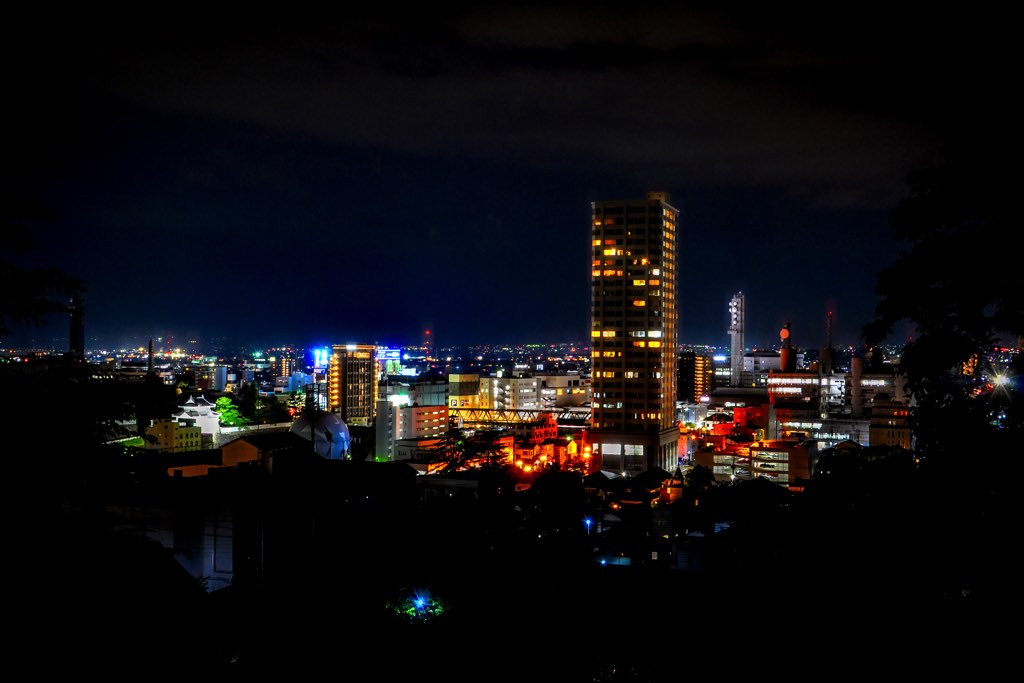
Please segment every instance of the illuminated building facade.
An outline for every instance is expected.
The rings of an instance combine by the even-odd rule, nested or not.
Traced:
[[[900,436],[896,418],[905,425],[905,420],[909,417],[911,398],[905,388],[905,380],[894,367],[884,372],[866,373],[862,358],[853,358],[850,373],[823,372],[819,369],[795,372],[770,372],[767,382],[767,391],[772,410],[768,432],[772,438],[781,438],[791,434],[799,434],[818,441],[821,449],[846,441],[852,441],[864,446],[873,445],[872,434],[883,435],[875,427],[876,410],[883,415],[894,405],[900,407],[907,414],[886,418],[895,431],[885,439],[905,442],[909,437],[909,431]]]
[[[202,431],[200,427],[195,425],[170,419],[156,419],[144,431],[147,438],[146,448],[174,453],[178,452],[199,450],[203,447]]]
[[[446,406],[448,397],[448,383],[446,379],[440,380],[409,381],[408,378],[395,378],[391,376],[385,376],[384,384],[378,388],[378,400],[390,400],[394,402],[399,397],[408,399],[407,404]]]
[[[480,376],[474,373],[449,373],[448,378],[448,405],[452,408],[467,408],[472,409],[480,407],[480,389],[481,385]]]
[[[229,369],[227,365],[217,363],[215,358],[211,358],[202,362],[193,364],[190,368],[193,372],[196,379],[196,387],[205,390],[211,390],[220,392],[224,391],[228,383],[227,378]]]
[[[569,374],[545,375],[539,375],[534,376],[538,383],[539,401],[539,408],[546,410],[553,410],[573,406],[581,406],[590,401],[590,378],[582,378],[577,371]]]
[[[675,421],[677,370],[676,229],[678,214],[665,192],[648,192],[646,199],[592,202],[592,318],[592,431],[587,435],[600,468],[634,475],[654,466],[673,471],[679,463],[679,431]]]
[[[400,349],[382,347],[377,350],[378,373],[382,376],[401,375],[403,369],[402,362],[402,353]]]
[[[892,401],[887,395],[879,393],[874,397],[872,406],[869,430],[869,441],[872,446],[882,445],[899,447],[909,450],[913,447],[912,433],[909,421],[910,409],[906,404],[898,401]]]
[[[780,353],[776,351],[763,351],[755,350],[742,355],[740,373],[737,380],[737,376],[733,375],[733,387],[752,387],[765,386],[770,371],[780,371],[782,367],[782,358]]]
[[[688,351],[679,354],[677,397],[680,402],[695,403],[703,397],[709,396],[715,385],[714,369],[712,356]]]
[[[274,365],[275,372],[275,376],[280,377],[289,377],[299,369],[298,360],[292,355],[282,355],[273,358],[272,361]]]
[[[377,397],[378,379],[376,345],[348,344],[346,345],[332,345],[327,372],[328,410],[337,414],[346,425],[368,426],[373,422]]]
[[[695,452],[695,463],[711,468],[716,479],[722,481],[746,480],[762,477],[782,486],[792,487],[809,478],[818,455],[820,444],[813,441],[804,441],[793,439],[757,441],[732,451],[706,452]]]
[[[436,439],[444,435],[449,429],[448,407],[441,405],[410,405],[406,397],[395,396],[393,400],[378,400],[375,425],[375,455],[378,459],[385,458],[394,461],[396,454],[396,445],[400,440]]]

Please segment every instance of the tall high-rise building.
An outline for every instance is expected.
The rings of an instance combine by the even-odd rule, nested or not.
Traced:
[[[739,292],[731,298],[729,305],[730,322],[728,332],[731,341],[730,360],[730,386],[736,387],[741,385],[741,379],[745,349],[745,298],[743,292]]]
[[[327,374],[328,410],[339,415],[345,424],[366,426],[372,424],[375,414],[378,385],[376,345],[348,344],[346,345],[332,345]]]
[[[702,396],[707,396],[714,388],[714,374],[712,356],[691,351],[686,351],[679,354],[678,381],[677,395],[680,402],[693,403],[699,401]]]
[[[298,360],[292,355],[281,351],[280,355],[274,357],[273,362],[273,369],[276,377],[290,377],[298,368]]]
[[[592,428],[587,438],[602,469],[633,474],[656,466],[671,471],[678,465],[679,432],[675,417],[677,370],[676,229],[678,210],[669,203],[668,193],[648,192],[646,199],[592,202]]]

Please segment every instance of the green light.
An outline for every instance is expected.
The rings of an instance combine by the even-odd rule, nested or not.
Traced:
[[[400,597],[390,599],[387,603],[386,607],[388,611],[410,623],[424,623],[435,620],[445,614],[448,610],[448,603],[443,599],[424,592],[405,593]]]

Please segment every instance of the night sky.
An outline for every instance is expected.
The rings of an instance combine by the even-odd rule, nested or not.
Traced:
[[[823,347],[831,310],[833,345],[856,344],[875,307],[875,274],[897,258],[888,215],[905,190],[909,171],[936,162],[945,144],[979,131],[992,135],[1009,119],[1009,21],[977,4],[949,15],[856,4],[846,14],[766,9],[729,17],[714,9],[621,13],[561,8],[552,3],[417,15],[399,9],[306,22],[206,24],[124,23],[86,30],[71,19],[59,26],[35,16],[11,24],[3,46],[6,84],[5,210],[34,230],[40,247],[21,262],[57,266],[86,281],[86,335],[90,345],[170,335],[180,342],[225,337],[251,344],[417,343],[428,326],[439,344],[589,341],[590,201],[641,198],[650,190],[667,191],[681,212],[679,242],[680,343],[727,344],[728,300],[738,290],[746,293],[748,346],[773,345],[787,320],[797,347]],[[56,320],[39,337],[66,337],[67,320]]]

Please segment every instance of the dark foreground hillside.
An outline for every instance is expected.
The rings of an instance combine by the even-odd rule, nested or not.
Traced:
[[[518,534],[481,536],[475,524],[453,524],[453,509],[438,518],[349,518],[361,528],[325,534],[315,546],[290,546],[303,554],[301,561],[278,561],[274,576],[209,593],[158,544],[75,509],[43,519],[23,547],[35,550],[24,558],[32,570],[12,589],[27,607],[14,660],[41,673],[73,671],[130,677],[153,675],[282,676],[298,681],[326,675],[360,680],[416,677],[449,681],[672,681],[695,675],[779,675],[807,679],[963,673],[978,681],[995,678],[1015,653],[1010,636],[1020,590],[1014,582],[1008,520],[995,520],[968,536],[947,517],[922,516],[902,505],[871,513],[827,506],[795,510],[762,510],[748,515],[723,536],[714,570],[686,571],[661,566],[602,566],[594,561],[594,538],[581,533],[540,539]],[[437,598],[444,613],[425,621],[401,616],[388,606],[413,594]]]

